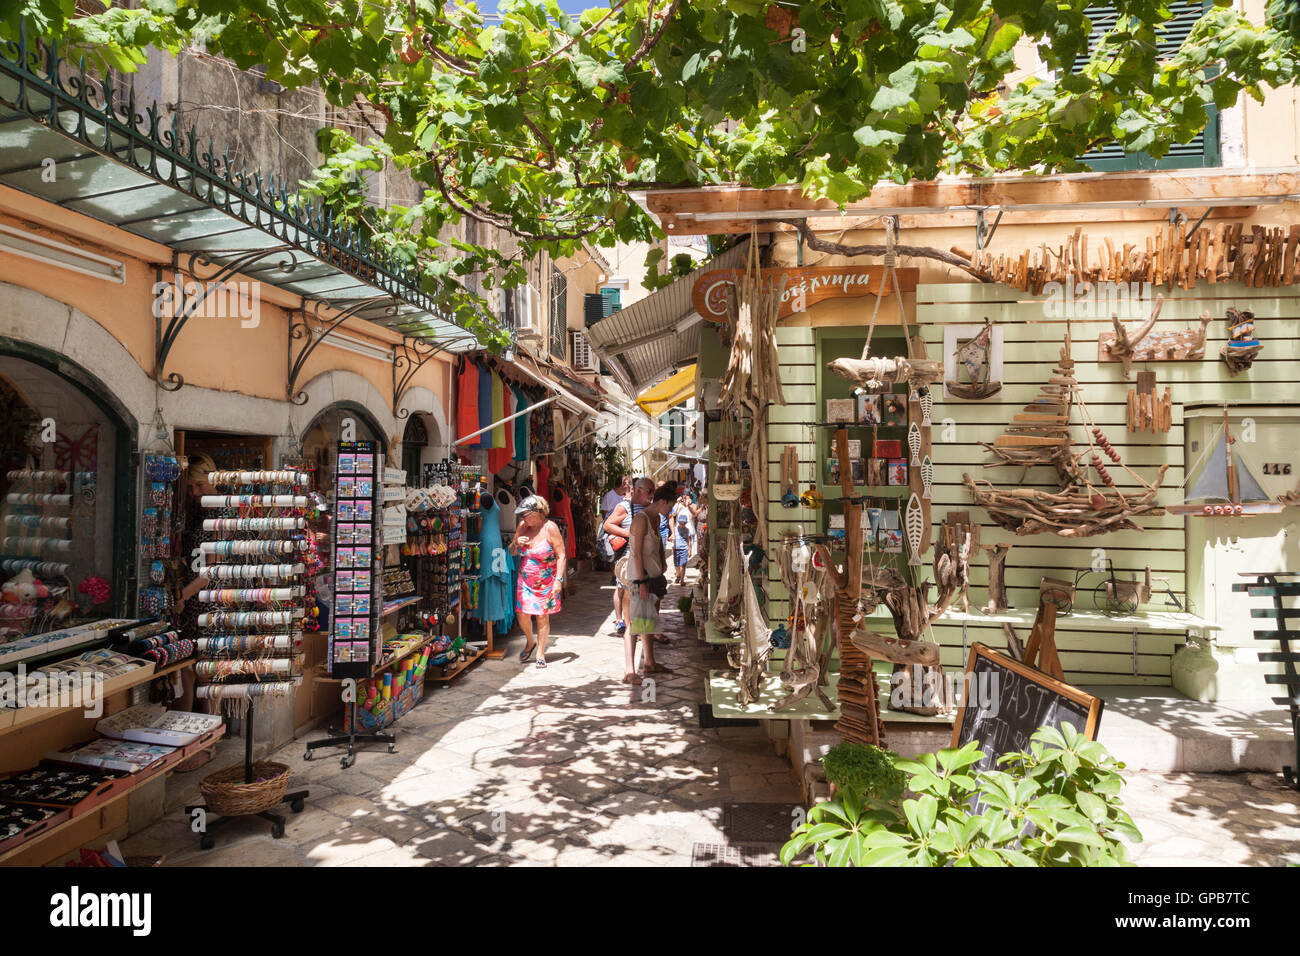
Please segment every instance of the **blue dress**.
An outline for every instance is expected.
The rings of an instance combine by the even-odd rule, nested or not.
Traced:
[[[514,622],[513,580],[514,560],[502,543],[500,528],[500,509],[491,495],[483,494],[481,498],[480,512],[482,516],[479,540],[480,550],[480,602],[476,614],[482,621],[492,621],[501,633],[507,632]]]

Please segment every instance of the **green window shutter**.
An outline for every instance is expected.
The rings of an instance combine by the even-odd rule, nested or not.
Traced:
[[[616,288],[606,288],[601,290],[601,294],[606,300],[609,305],[605,314],[608,315],[615,311],[621,310],[620,290]]]
[[[1218,110],[1211,104],[1207,104],[1207,123],[1205,128],[1186,144],[1173,144],[1165,155],[1158,160],[1146,153],[1126,154],[1118,143],[1110,143],[1079,158],[1098,171],[1174,169],[1215,167],[1220,163]],[[1207,4],[1201,0],[1177,0],[1169,5],[1174,15],[1160,31],[1157,47],[1161,57],[1172,56],[1188,36],[1193,26],[1206,10]],[[1086,12],[1093,25],[1088,44],[1088,56],[1095,49],[1102,35],[1115,27],[1118,17],[1117,9],[1111,5],[1090,5]]]
[[[589,327],[595,324],[608,315],[607,302],[604,296],[598,293],[586,293],[584,297],[584,327]]]

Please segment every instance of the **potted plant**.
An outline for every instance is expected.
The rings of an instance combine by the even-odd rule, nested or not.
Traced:
[[[693,594],[680,597],[677,603],[678,610],[682,613],[684,624],[689,627],[695,627],[696,623],[692,608],[693,602]]]
[[[971,769],[984,757],[976,742],[909,760],[892,758],[894,768],[906,776],[907,799],[882,797],[871,792],[892,789],[896,781],[881,771],[875,755],[838,755],[827,767],[828,780],[835,772],[839,791],[833,799],[815,805],[781,850],[782,864],[789,865],[810,849],[815,866],[1076,866],[1131,865],[1123,839],[1138,843],[1143,838],[1119,800],[1124,765],[1110,756],[1106,749],[1066,724],[1059,730],[1043,726],[1032,738],[1029,750],[999,757],[999,770]]]

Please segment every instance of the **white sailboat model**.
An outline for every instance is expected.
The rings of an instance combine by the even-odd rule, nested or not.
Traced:
[[[1244,462],[1239,460],[1232,448],[1236,441],[1230,430],[1226,408],[1223,428],[1204,468],[1186,497],[1186,504],[1168,506],[1167,510],[1172,513],[1196,516],[1240,516],[1280,513],[1287,505],[1269,498]]]

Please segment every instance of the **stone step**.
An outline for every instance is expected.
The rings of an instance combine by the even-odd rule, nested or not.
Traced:
[[[1188,772],[1259,771],[1275,773],[1296,762],[1296,749],[1288,712],[1279,706],[1257,701],[1227,701],[1209,702],[1190,700],[1173,688],[1117,686],[1088,686],[1083,689],[1106,700],[1097,739],[1131,771]]]

